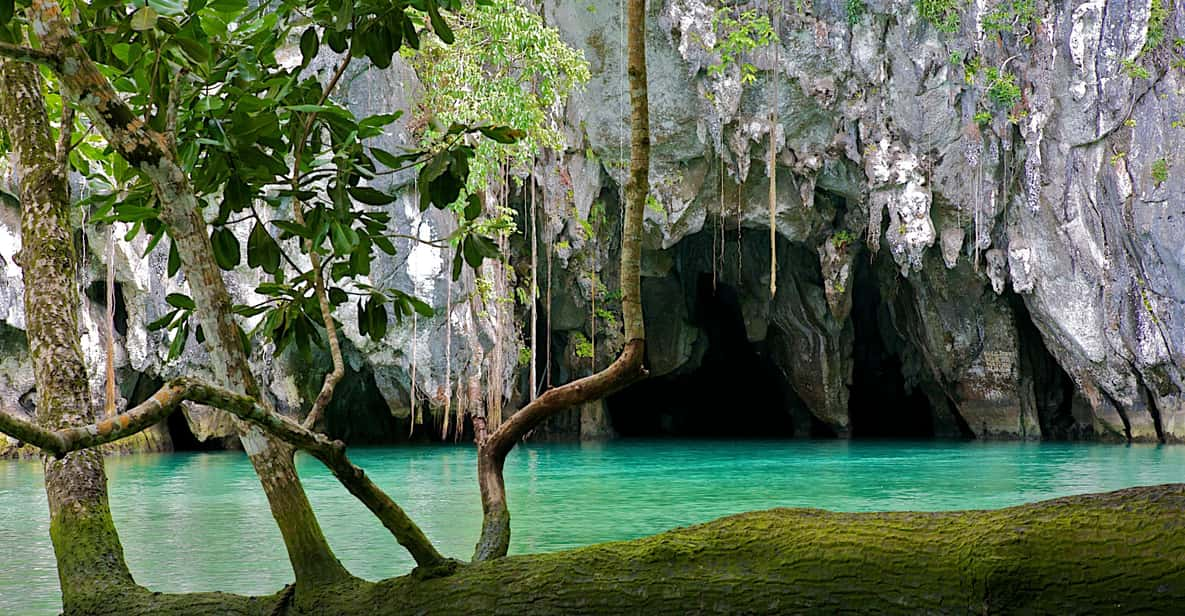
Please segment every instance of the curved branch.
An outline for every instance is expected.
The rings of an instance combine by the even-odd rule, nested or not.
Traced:
[[[610,395],[646,375],[644,366],[645,334],[641,300],[641,232],[645,203],[649,190],[648,178],[650,149],[647,76],[645,52],[645,0],[628,0],[628,66],[631,106],[631,156],[628,182],[626,188],[625,225],[622,241],[621,264],[622,309],[626,344],[621,354],[609,367],[595,374],[547,391],[512,416],[487,437],[484,422],[475,417],[475,430],[478,434],[478,478],[483,508],[483,526],[473,557],[477,562],[506,556],[510,538],[510,518],[504,483],[504,465],[506,456],[518,441],[546,419],[565,409]]]
[[[346,373],[338,334],[324,280],[320,255],[312,244],[312,240],[305,240],[305,246],[308,251],[313,274],[314,290],[325,327],[333,368],[324,378],[322,387],[302,425],[307,429],[311,429],[320,417],[331,400],[336,386]],[[318,113],[313,111],[306,118],[300,138],[295,147],[292,187],[295,194],[299,193],[303,150]],[[353,56],[351,47],[347,52],[322,93],[318,105],[324,104],[348,67]],[[294,197],[292,203],[294,219],[297,224],[304,225],[303,204],[299,198]]]
[[[42,65],[46,66],[56,71],[61,67],[61,55],[47,51],[24,46],[0,42],[0,57],[8,58],[13,60]]]
[[[292,446],[307,452],[323,463],[350,493],[362,501],[428,573],[443,573],[452,571],[457,564],[439,553],[422,531],[395,502],[366,476],[365,472],[350,461],[341,442],[304,428],[288,418],[264,408],[255,399],[187,377],[171,380],[144,402],[122,413],[90,425],[53,431],[7,413],[0,412],[0,431],[36,446],[59,458],[70,452],[91,448],[136,434],[161,421],[177,409],[183,400],[218,408],[255,425]]]

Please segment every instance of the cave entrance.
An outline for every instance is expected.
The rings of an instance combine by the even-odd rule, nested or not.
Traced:
[[[228,448],[222,438],[209,438],[205,441],[199,440],[192,431],[187,420],[183,409],[179,409],[168,416],[166,425],[174,452],[200,452],[221,451]]]
[[[1077,395],[1074,381],[1053,356],[1046,346],[1042,334],[1034,322],[1022,298],[1010,291],[1008,297],[1013,312],[1016,325],[1020,357],[1020,371],[1023,379],[1027,379],[1031,384],[1042,436],[1046,440],[1080,440],[1093,438],[1093,428],[1088,403]]]
[[[688,437],[749,438],[789,437],[793,435],[793,420],[786,403],[787,395],[782,375],[760,346],[748,342],[738,292],[732,286],[717,281],[714,285],[711,273],[700,273],[694,280],[694,303],[690,312],[691,321],[701,330],[701,344],[705,344],[701,361],[694,369],[654,378],[638,383],[609,398],[607,405],[613,429],[622,437],[654,437],[665,436]],[[663,313],[663,306],[653,306],[646,309]]]
[[[907,382],[903,370],[902,356],[907,344],[894,327],[889,305],[882,299],[876,271],[866,258],[858,258],[856,262],[851,316],[854,332],[852,380],[849,399],[849,418],[852,438],[934,438],[933,411],[928,398],[921,389]],[[895,272],[885,270],[885,275],[896,276]]]

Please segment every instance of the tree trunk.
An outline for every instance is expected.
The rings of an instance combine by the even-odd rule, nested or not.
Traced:
[[[628,0],[628,65],[631,107],[631,160],[627,185],[621,257],[621,281],[623,320],[626,343],[621,355],[607,368],[592,375],[547,391],[515,414],[486,438],[478,429],[478,479],[483,508],[482,530],[475,549],[474,560],[481,561],[504,557],[508,552],[510,538],[510,520],[503,475],[505,458],[517,442],[549,417],[568,408],[607,396],[644,376],[645,333],[641,306],[641,232],[645,203],[649,193],[648,177],[650,153],[648,98],[645,46],[646,0]]]
[[[1185,603],[1185,483],[1058,499],[1000,510],[926,513],[837,513],[808,509],[780,509],[742,514],[641,539],[591,546],[557,553],[516,556],[463,567],[450,577],[426,581],[410,575],[373,584],[359,581],[323,589],[287,613],[374,616],[409,614],[503,614],[514,616],[565,614],[1013,614],[1177,614]],[[105,606],[110,614],[219,613],[212,602],[191,610],[177,600],[168,611],[160,608],[165,596],[149,607],[141,597]],[[227,597],[227,605],[244,606],[242,597]]]
[[[55,1],[45,0],[33,3],[29,13],[44,49],[56,57],[55,68],[67,96],[76,103],[117,152],[150,179],[161,204],[160,219],[167,225],[182,261],[182,267],[197,306],[196,313],[206,335],[210,361],[217,377],[225,387],[263,401],[248,364],[231,311],[232,304],[213,253],[199,205],[184,171],[174,161],[166,137],[146,127],[120,98],[77,41]],[[287,548],[299,587],[304,583],[333,582],[350,576],[330,550],[295,471],[292,448],[264,435],[259,429],[239,423],[243,444],[259,476]]]
[[[11,137],[21,202],[22,248],[19,257],[24,283],[26,325],[37,390],[36,416],[40,425],[53,429],[92,423],[96,417],[91,404],[85,364],[78,337],[78,307],[81,301],[75,279],[77,260],[70,221],[67,180],[56,160],[38,69],[35,65],[14,61],[0,61],[0,122]],[[109,510],[103,459],[99,450],[75,452],[61,459],[46,459],[45,484],[50,514],[50,533],[56,556],[64,606],[68,610],[83,597],[122,588],[129,590],[134,587]]]

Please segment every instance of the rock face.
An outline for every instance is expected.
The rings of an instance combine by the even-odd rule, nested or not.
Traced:
[[[715,7],[700,0],[655,0],[648,39],[655,201],[646,208],[644,282],[649,364],[655,378],[712,379],[707,367],[725,362],[704,318],[706,301],[727,287],[746,343],[779,379],[796,434],[1167,441],[1185,440],[1185,169],[1185,71],[1182,65],[1185,9],[1176,1],[1158,18],[1150,0],[1098,0],[1022,3],[1032,14],[995,0],[962,5],[957,32],[939,32],[908,0],[868,0],[861,15],[846,14],[854,3],[820,0],[773,16],[780,43],[744,55],[758,71],[750,82],[735,65],[712,73]],[[616,298],[621,192],[628,146],[623,23],[618,4],[601,0],[547,0],[542,11],[569,44],[585,52],[594,77],[562,115],[569,148],[542,156],[536,166],[541,323],[536,358],[522,358],[528,335],[525,307],[510,301],[529,273],[529,239],[510,238],[510,263],[449,283],[450,251],[406,240],[374,267],[374,283],[414,292],[437,308],[437,317],[393,325],[378,344],[346,327],[349,374],[324,428],[351,440],[399,440],[409,433],[455,439],[464,412],[509,413],[526,398],[525,363],[537,362],[541,384],[562,382],[608,364],[622,345]],[[205,355],[195,342],[178,362],[164,363],[166,348],[144,326],[165,312],[164,296],[184,283],[165,280],[162,249],[142,258],[143,240],[116,243],[115,268],[127,319],[116,345],[122,393],[133,402],[137,382],[204,370]],[[0,206],[0,398],[11,411],[32,387],[22,346],[17,214]],[[308,406],[328,362],[323,358],[274,357],[263,348],[253,360],[281,410]],[[413,71],[397,62],[391,69],[360,72],[349,82],[347,98],[362,113],[412,108],[420,87]],[[613,433],[615,402],[574,410],[539,431],[538,436],[600,437]],[[427,239],[448,236],[452,222],[434,210],[421,215],[410,191],[387,209],[399,233]],[[103,352],[101,293],[89,294],[84,343],[100,387]],[[102,282],[107,230],[87,232],[90,279]],[[229,427],[194,410],[189,425],[200,438],[228,436]],[[247,302],[257,281],[244,270],[228,276],[233,294]],[[518,188],[505,201],[525,213],[529,189]],[[415,138],[402,123],[384,138],[392,145]],[[776,194],[771,205],[768,166],[772,140]],[[411,176],[394,176],[389,187],[409,187]]]

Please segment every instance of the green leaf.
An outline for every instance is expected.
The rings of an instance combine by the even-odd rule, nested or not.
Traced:
[[[450,28],[440,14],[437,6],[435,0],[427,0],[427,11],[434,31],[439,38],[446,44],[451,45],[454,41],[454,36]]]
[[[194,300],[184,294],[178,293],[171,293],[166,296],[166,302],[172,306],[179,309],[194,310],[196,307]]]
[[[175,334],[170,346],[168,356],[166,361],[171,361],[179,357],[185,347],[189,333],[189,326],[185,323]]]
[[[465,238],[462,243],[462,249],[465,261],[470,267],[475,269],[480,267],[483,257],[480,250],[474,241],[474,237],[470,236]]]
[[[227,271],[232,270],[240,263],[241,258],[239,241],[230,229],[224,226],[215,229],[211,235],[211,240],[215,261],[220,268]]]
[[[348,226],[334,221],[331,225],[331,231],[330,235],[332,244],[335,251],[342,256],[352,252],[358,243],[358,237],[356,232]]]
[[[414,309],[420,316],[431,317],[434,315],[434,310],[425,302],[413,296],[409,295],[408,294],[407,299]]]
[[[372,240],[379,248],[381,250],[388,255],[394,256],[396,253],[396,249],[393,243],[386,237],[379,235],[373,235]]]
[[[10,21],[14,14],[14,0],[0,0],[0,26],[6,25]]]
[[[177,0],[147,0],[147,5],[155,10],[158,14],[171,16],[180,15],[185,12],[185,8],[182,3]]]
[[[178,314],[179,310],[172,310],[161,317],[153,321],[146,326],[149,331],[156,331],[164,328],[171,323],[175,316]]]
[[[318,35],[314,26],[310,26],[303,33],[300,40],[300,48],[302,56],[302,66],[308,66],[313,59],[317,54],[319,47]]]
[[[265,305],[256,306],[240,305],[236,305],[231,309],[234,314],[249,318],[260,315],[270,309]]]
[[[177,249],[175,241],[171,241],[167,264],[167,275],[170,279],[178,273],[181,263],[179,253]]]
[[[388,125],[398,120],[403,114],[402,109],[396,112],[388,114],[380,114],[367,117],[360,121],[358,125],[360,130],[365,129],[371,129],[380,128]]]
[[[452,265],[451,277],[454,282],[460,279],[464,263],[462,247],[458,246],[456,250]]]
[[[495,127],[480,127],[479,129],[483,135],[490,139],[503,144],[513,144],[526,135],[524,131],[503,126]]]
[[[369,205],[385,205],[394,202],[397,198],[370,187],[352,187],[348,189],[349,194],[356,200]]]
[[[353,16],[354,4],[353,0],[343,0],[336,16],[334,24],[335,31],[343,32],[352,24]]]
[[[274,220],[270,223],[276,227],[289,234],[307,239],[311,239],[311,234],[307,228],[290,221],[280,220]]]
[[[412,21],[404,13],[403,20],[403,37],[407,44],[413,49],[418,50],[420,46],[419,36]]]
[[[0,203],[15,208],[19,208],[20,202],[17,196],[0,188]],[[0,0],[0,3],[2,3],[7,0]],[[0,23],[2,23],[1,19]]]
[[[328,299],[333,306],[337,306],[345,303],[348,299],[346,292],[340,288],[336,287],[332,287],[327,291]]]
[[[207,5],[207,7],[217,12],[230,15],[237,15],[245,10],[248,4],[247,0],[211,0]]]
[[[156,23],[159,16],[156,10],[149,6],[143,6],[133,14],[130,22],[130,26],[133,30],[140,31],[146,31],[155,28]]]
[[[335,53],[341,53],[345,51],[348,45],[347,40],[342,32],[335,30],[328,30],[324,36],[324,40]]]
[[[272,274],[278,270],[280,265],[280,247],[266,230],[263,225],[257,222],[249,235],[247,252],[249,266],[262,268],[265,273]]]
[[[418,152],[410,154],[399,155],[395,155],[385,150],[372,147],[370,150],[372,156],[380,163],[391,169],[396,169],[401,167],[405,164],[420,157]]]
[[[375,341],[379,341],[383,339],[388,329],[388,316],[385,306],[372,300],[371,305],[367,312],[369,316],[369,325],[368,329],[370,337]]]
[[[471,194],[468,199],[468,203],[464,210],[464,216],[467,221],[473,221],[479,217],[483,209],[479,194]]]
[[[203,63],[209,60],[209,43],[203,43],[181,35],[176,35],[174,39],[187,55],[194,61],[198,63]]]
[[[446,174],[438,177],[430,182],[428,187],[432,202],[434,206],[440,209],[446,208],[457,200],[465,183],[452,174]]]

